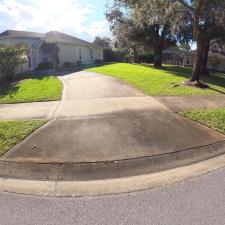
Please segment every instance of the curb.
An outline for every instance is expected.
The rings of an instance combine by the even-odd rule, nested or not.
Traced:
[[[161,172],[144,175],[137,176],[118,179],[99,180],[87,181],[44,181],[24,180],[5,178],[0,178],[0,192],[8,192],[22,194],[42,196],[63,197],[67,197],[96,196],[117,194],[141,191],[167,185],[173,184],[177,182],[199,176],[207,173],[221,168],[225,166],[225,154],[217,157],[194,164],[169,170]]]

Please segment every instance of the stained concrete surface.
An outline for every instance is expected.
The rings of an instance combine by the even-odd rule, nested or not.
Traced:
[[[192,121],[186,119],[174,113],[164,105],[152,97],[144,95],[132,87],[112,77],[88,72],[80,72],[60,77],[64,84],[64,92],[62,101],[55,113],[55,120],[21,143],[2,157],[1,160],[39,162],[49,163],[54,162],[64,163],[71,162],[91,162],[121,160],[165,154],[211,144],[225,139],[224,135],[218,133],[202,126]]]

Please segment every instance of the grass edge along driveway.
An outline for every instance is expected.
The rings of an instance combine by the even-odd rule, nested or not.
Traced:
[[[46,101],[53,101],[60,100],[61,98],[63,87],[62,81],[55,76],[46,75],[48,76],[33,75],[28,78],[22,80],[17,82],[12,83],[6,86],[0,86],[0,104],[19,103],[37,102]]]
[[[30,134],[40,127],[46,123],[46,121],[40,120],[33,120],[31,121],[0,121],[0,156],[2,156],[4,154],[14,146],[24,139],[25,138]]]
[[[225,134],[225,108],[219,108],[217,109],[201,110],[185,111],[187,112],[178,113],[181,115],[185,117],[198,122],[206,126],[224,134]]]
[[[110,75],[126,82],[132,85],[146,94],[154,96],[160,96],[183,95],[192,95],[196,94],[201,95],[212,95],[225,94],[225,74],[220,74],[218,73],[207,76],[202,76],[202,80],[209,84],[212,89],[201,89],[182,85],[183,81],[190,79],[192,69],[185,67],[179,67],[170,65],[166,65],[164,70],[157,69],[150,65],[144,64],[115,63],[114,63],[104,65],[87,69],[87,71],[101,73],[106,75]]]

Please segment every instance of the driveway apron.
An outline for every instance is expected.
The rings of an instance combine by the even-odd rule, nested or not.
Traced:
[[[127,84],[109,76],[86,72],[78,72],[60,77],[64,84],[64,91],[62,100],[49,123],[27,138],[4,155],[1,159],[14,162],[57,163],[77,163],[100,162],[134,159],[159,155],[168,154],[208,145],[219,142],[225,139],[224,135],[206,128],[195,122],[186,119],[173,112],[162,103],[155,98],[146,95]]]

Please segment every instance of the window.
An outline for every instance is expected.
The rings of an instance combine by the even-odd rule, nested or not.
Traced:
[[[79,49],[79,59],[81,62],[82,58],[82,49]]]

